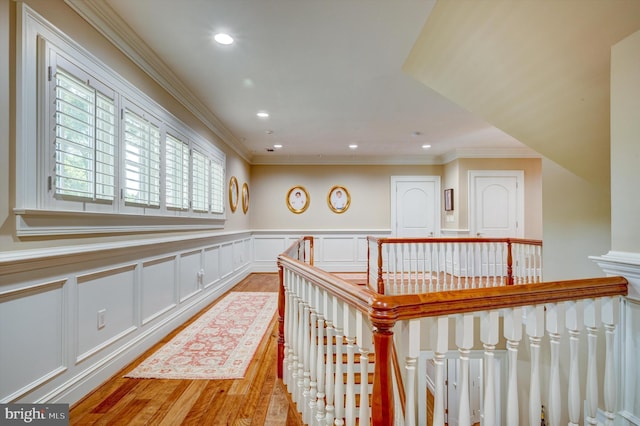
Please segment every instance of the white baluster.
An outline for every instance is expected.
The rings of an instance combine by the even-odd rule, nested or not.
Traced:
[[[500,286],[504,285],[504,274],[505,276],[504,269],[505,269],[504,264],[503,243],[496,243],[496,253],[495,251],[496,261],[495,265],[496,271],[496,281],[497,279],[496,286]]]
[[[344,328],[347,356],[347,379],[345,395],[345,422],[347,426],[354,426],[356,414],[355,387],[355,337],[356,319],[354,309],[345,303],[344,310]]]
[[[319,315],[317,324],[318,336],[317,335],[318,342],[318,346],[316,366],[317,372],[317,394],[315,424],[320,424],[324,419],[326,415],[325,410],[325,387],[326,363],[330,362],[325,358],[325,323],[323,315]],[[326,293],[324,291],[322,296],[326,297]]]
[[[310,349],[309,355],[310,365],[310,388],[309,392],[308,415],[307,423],[312,424],[314,417],[315,419],[317,404],[317,347],[318,343],[317,336],[317,313],[312,309],[310,316]]]
[[[343,331],[341,326],[343,323],[343,303],[335,297],[334,300],[334,313],[335,335],[335,349],[336,355],[335,370],[334,403],[335,425],[344,425],[345,400],[344,395],[344,381],[343,358]]]
[[[565,328],[565,313],[564,304],[558,304],[554,303],[546,305],[546,329],[549,335],[550,343],[550,365],[549,380],[548,401],[546,407],[545,417],[546,423],[550,426],[556,426],[560,425],[561,411],[560,376],[559,362],[560,356],[560,341],[561,335]]]
[[[283,382],[286,388],[290,389],[291,385],[289,363],[290,365],[291,334],[290,335],[291,327],[290,321],[291,319],[291,293],[290,289],[291,271],[287,270],[283,270],[283,279],[285,303],[284,326],[284,347],[283,370]]]
[[[619,297],[606,297],[601,299],[602,309],[602,320],[605,330],[605,345],[606,343],[605,358],[604,389],[604,399],[606,422],[607,425],[612,425],[615,417],[617,390],[617,384],[615,379],[614,362],[614,339],[616,326],[619,316]]]
[[[484,376],[485,380],[484,401],[483,414],[484,412],[484,424],[489,425],[495,425],[497,417],[496,415],[495,372],[495,346],[498,342],[499,324],[499,311],[485,311],[481,313],[481,325],[480,329],[481,339],[485,350],[484,355]]]
[[[507,395],[507,418],[506,425],[511,426],[515,426],[519,425],[519,408],[517,378],[517,369],[518,347],[522,337],[522,308],[517,307],[515,308],[509,308],[504,311],[503,329],[504,336],[507,341],[508,364]]]
[[[345,398],[345,424],[348,426],[354,426],[355,424],[356,405],[355,398],[355,347],[354,343],[356,338],[345,336],[347,358],[346,373]]]
[[[403,345],[406,350],[406,363],[405,368],[406,372],[405,379],[405,388],[406,402],[404,426],[415,426],[417,417],[415,396],[416,390],[416,362],[420,349],[420,319],[413,319],[404,323],[408,329],[401,334],[406,340]],[[403,410],[397,410],[401,412]]]
[[[488,287],[488,270],[487,272],[489,262],[488,259],[486,243],[480,243],[480,280],[479,287],[484,288]],[[482,258],[486,259],[486,269],[484,266],[485,264]]]
[[[587,345],[588,349],[587,356],[587,361],[586,396],[586,420],[588,424],[597,425],[598,393],[597,372],[597,357],[596,353],[597,347],[597,336],[598,324],[600,321],[600,313],[596,306],[596,299],[584,299],[584,317],[585,327],[587,331]]]
[[[469,391],[470,387],[469,380],[469,355],[470,351],[473,346],[474,336],[474,327],[473,314],[467,313],[456,315],[456,343],[459,352],[460,378],[459,404],[458,423],[460,426],[471,425],[470,400],[470,396]]]
[[[333,399],[335,384],[333,373],[334,369],[333,353],[335,330],[333,327],[333,321],[327,320],[327,350],[325,376],[325,385],[326,393],[325,397],[326,401],[325,410],[326,411],[324,424],[328,425],[332,425],[335,411],[335,408],[333,404]],[[330,306],[327,312],[333,312]],[[329,298],[330,301],[333,298]]]
[[[361,377],[360,384],[360,404],[358,416],[359,420],[359,424],[364,424],[368,425],[370,421],[369,390],[369,349],[372,345],[372,331],[368,324],[368,319],[361,311],[356,312],[357,328],[357,333],[356,338],[360,353],[360,373]]]
[[[402,260],[399,259],[398,252],[398,247],[397,243],[392,245],[393,249],[394,264],[393,277],[393,289],[391,293],[392,294],[398,294],[398,272],[400,267],[398,263]]]
[[[409,267],[409,280],[411,289],[410,292],[414,294],[419,293],[418,280],[418,255],[417,246],[415,242],[410,245],[410,254],[411,252]],[[415,262],[415,271],[412,266]]]
[[[424,292],[423,293],[428,291],[427,281],[426,273],[427,275],[427,250],[426,246],[427,246],[424,242],[421,246],[422,250],[422,285],[421,292]]]
[[[540,423],[541,407],[540,370],[540,344],[541,340],[544,335],[544,305],[526,306],[526,331],[529,338],[531,357],[529,408],[529,422],[531,425]]]
[[[304,295],[303,324],[302,328],[303,330],[303,392],[301,401],[303,418],[308,424],[309,414],[310,392],[310,371],[311,367],[310,356],[310,331],[311,327],[310,322],[310,308],[307,302],[308,294],[310,290],[308,281],[305,286]]]
[[[475,256],[476,251],[475,244],[469,244],[469,261],[471,280],[471,288],[475,288],[476,284],[476,272],[475,274],[476,266],[476,254]]]
[[[449,327],[449,319],[447,315],[430,319],[430,335],[433,339],[431,345],[434,351],[435,377],[434,413],[433,414],[433,426],[444,426],[445,422],[445,382],[444,375],[445,357],[448,350],[449,338],[448,325]]]
[[[298,289],[299,300],[298,301],[298,321],[297,330],[298,334],[297,339],[297,385],[296,394],[294,400],[297,404],[299,410],[301,413],[304,402],[303,396],[304,392],[304,351],[305,353],[304,344],[305,346],[304,338],[305,332],[304,327],[305,307],[302,299],[303,291],[303,286],[300,281]]]
[[[583,325],[583,313],[581,301],[570,301],[565,302],[566,314],[566,325],[569,336],[570,362],[569,368],[568,391],[568,403],[569,425],[578,426],[580,421],[581,404],[579,371],[578,358],[579,336]]]
[[[438,244],[436,243],[428,247],[431,251],[431,273],[433,276],[434,270],[436,275],[436,284],[434,289],[431,285],[431,291],[440,291],[440,268],[438,268],[438,254],[437,250]]]

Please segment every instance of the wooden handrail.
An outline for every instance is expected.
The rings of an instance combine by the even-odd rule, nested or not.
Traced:
[[[383,243],[392,244],[415,243],[454,243],[458,242],[471,243],[489,242],[504,243],[515,243],[542,246],[542,241],[534,239],[510,238],[488,238],[466,237],[450,237],[438,238],[434,237],[416,238],[401,238],[381,237],[367,236],[368,240],[377,244]]]
[[[509,286],[445,291],[434,293],[391,296],[387,295],[379,295],[374,298],[373,313],[388,321],[392,319],[403,320],[454,314],[549,303],[555,303],[564,301],[613,296],[626,296],[628,283],[624,277],[612,277],[594,278]]]

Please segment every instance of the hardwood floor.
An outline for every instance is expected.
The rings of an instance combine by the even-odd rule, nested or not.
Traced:
[[[178,380],[134,379],[122,377],[129,371],[158,349],[201,314],[215,304],[214,302],[189,321],[168,335],[160,342],[81,401],[70,409],[70,425],[248,425],[295,426],[303,424],[281,381],[276,378],[277,356],[277,317],[275,316],[248,369],[245,378],[237,380]],[[231,291],[278,291],[278,274],[252,274],[234,287]]]

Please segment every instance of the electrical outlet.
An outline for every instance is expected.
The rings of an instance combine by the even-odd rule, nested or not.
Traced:
[[[97,316],[97,325],[98,329],[101,329],[105,327],[105,323],[106,309],[102,309],[98,311]]]

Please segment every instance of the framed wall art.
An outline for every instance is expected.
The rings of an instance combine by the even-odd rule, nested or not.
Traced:
[[[330,209],[334,212],[338,214],[343,213],[349,208],[351,200],[350,195],[348,191],[345,187],[336,185],[331,188],[328,194],[327,198],[327,202]]]
[[[286,200],[287,206],[291,212],[298,214],[303,213],[307,209],[309,205],[310,199],[309,195],[306,189],[302,186],[293,186],[288,192],[286,196]]]
[[[239,191],[237,178],[235,176],[231,176],[229,183],[229,203],[231,211],[234,212],[236,211],[238,205]]]
[[[444,192],[444,210],[447,211],[453,211],[454,209],[453,196],[453,189],[445,189]]]
[[[245,182],[242,187],[242,209],[244,214],[246,214],[249,208],[249,188],[247,183]]]

